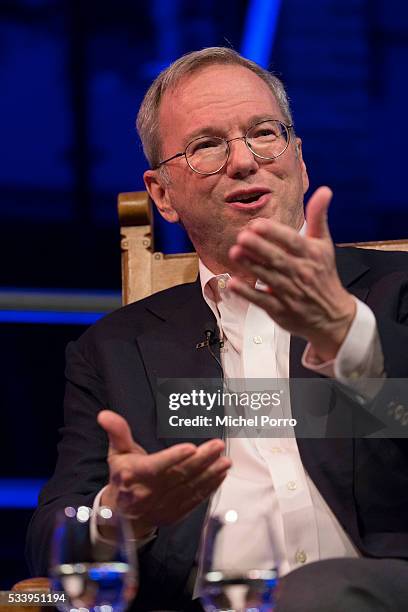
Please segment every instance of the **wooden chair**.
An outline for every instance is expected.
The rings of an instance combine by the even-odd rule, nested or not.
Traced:
[[[118,200],[118,208],[121,231],[122,273],[122,297],[124,305],[143,298],[163,289],[180,284],[194,281],[198,273],[198,258],[196,253],[187,253],[168,255],[155,251],[154,244],[154,233],[151,203],[146,192],[120,193]],[[388,251],[408,251],[408,239],[373,242],[344,243],[338,246],[351,246],[368,249],[376,249]],[[34,591],[49,592],[50,585],[48,578],[34,578],[14,584],[13,590],[27,592]],[[40,612],[40,607],[36,606],[20,608],[13,606],[14,612]],[[10,608],[0,606],[0,612],[10,612]]]

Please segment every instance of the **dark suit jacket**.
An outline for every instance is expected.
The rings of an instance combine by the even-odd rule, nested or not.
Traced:
[[[69,345],[67,351],[65,421],[55,474],[43,490],[28,532],[27,554],[32,573],[47,574],[49,547],[55,511],[67,505],[92,505],[95,495],[108,481],[107,452],[107,437],[96,422],[97,413],[104,407],[121,413],[129,423],[135,439],[149,452],[159,451],[170,442],[156,438],[156,410],[154,392],[156,377],[219,377],[221,370],[208,351],[195,349],[213,315],[202,298],[200,284],[196,282],[165,291],[112,313],[87,330],[77,342]],[[304,466],[353,542],[364,556],[408,558],[408,446],[405,439],[299,439],[298,444]],[[367,302],[375,313],[384,354],[386,373],[392,377],[408,377],[408,256],[400,254],[339,248],[337,255],[339,272],[343,283],[354,295]],[[206,508],[205,502],[178,525],[159,529],[156,539],[144,548],[140,558],[141,590],[136,609],[181,608],[187,600],[185,587],[196,553]],[[310,377],[315,375],[302,367],[300,361],[305,344],[301,338],[291,337],[290,377]],[[292,408],[295,414],[302,409],[292,397]]]

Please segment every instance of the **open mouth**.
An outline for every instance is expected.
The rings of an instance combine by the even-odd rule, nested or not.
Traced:
[[[260,198],[263,193],[257,193],[241,197],[234,201],[238,201],[245,204],[250,203],[252,203],[256,201]]]
[[[265,203],[268,192],[264,190],[254,191],[256,190],[248,192],[236,192],[227,197],[226,200],[227,204],[237,205],[241,207],[262,205]]]

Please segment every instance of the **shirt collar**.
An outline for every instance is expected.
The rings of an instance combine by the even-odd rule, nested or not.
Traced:
[[[206,301],[209,299],[216,302],[217,301],[216,288],[216,284],[219,280],[223,279],[227,282],[231,277],[229,273],[215,274],[199,259],[199,271],[201,287],[203,296]]]

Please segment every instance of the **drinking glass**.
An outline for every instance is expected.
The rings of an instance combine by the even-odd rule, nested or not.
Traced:
[[[239,515],[236,510],[229,510],[222,515],[214,516],[209,519],[205,531],[201,552],[201,572],[200,595],[203,606],[207,612],[232,611],[271,612],[274,608],[274,592],[277,586],[279,565],[281,556],[276,546],[269,522],[265,516],[257,516],[256,519]]]
[[[75,610],[82,612],[122,612],[136,595],[138,582],[136,550],[129,524],[123,516],[107,507],[100,507],[93,516],[94,526],[103,537],[95,543],[91,542],[90,528],[91,518],[94,511],[90,508],[83,506],[76,508],[68,507],[58,514],[52,544],[50,572],[53,591],[64,591],[66,602],[58,604],[58,608],[64,612]]]

